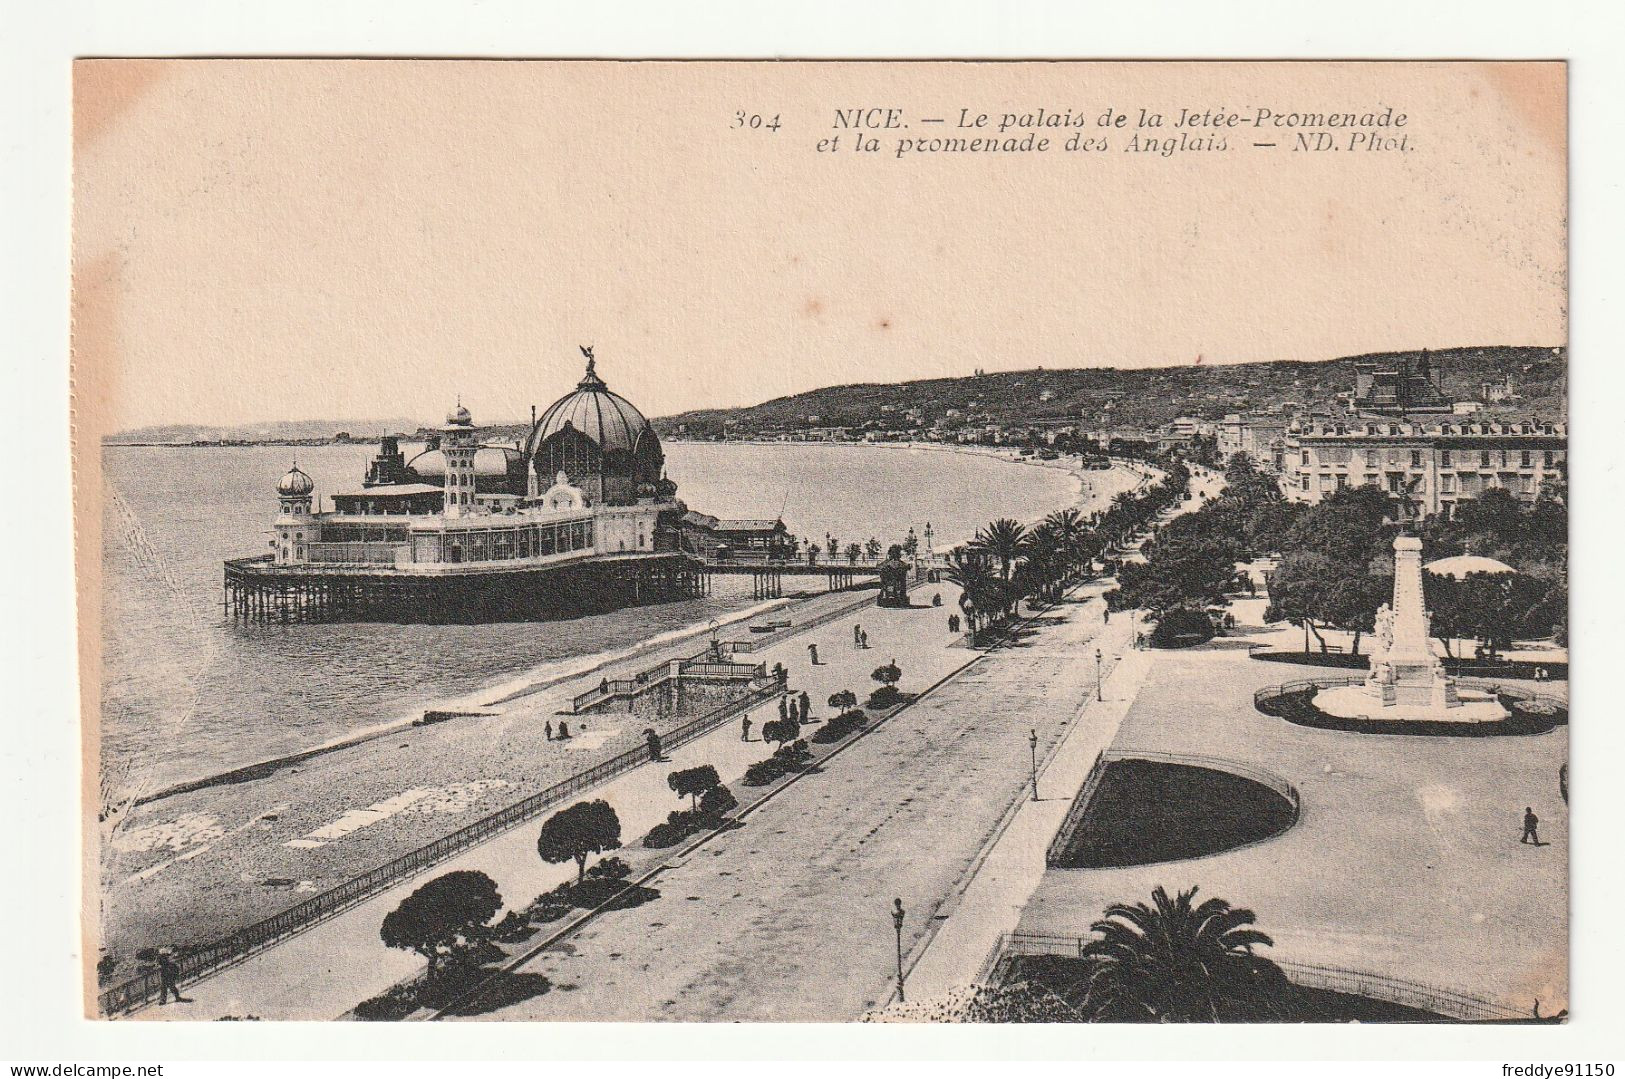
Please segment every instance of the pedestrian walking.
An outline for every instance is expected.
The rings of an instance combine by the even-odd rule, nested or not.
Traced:
[[[1541,845],[1537,834],[1538,818],[1533,812],[1531,807],[1526,807],[1523,822],[1523,833],[1519,843],[1532,843],[1537,846]]]
[[[806,692],[802,691],[799,696],[799,722],[803,723],[807,722],[810,710],[810,698]]]
[[[781,722],[787,721],[790,717],[790,703],[793,698],[789,696],[781,696],[778,706],[779,714]]]
[[[1111,612],[1109,606],[1106,606],[1103,599],[1103,624],[1109,624]]]
[[[550,720],[545,723],[545,734],[546,740],[551,741],[554,739],[554,731]]]
[[[810,663],[815,666],[820,665],[818,657],[818,652],[816,643],[809,643],[807,646],[810,658]]]
[[[934,593],[932,597],[932,607],[941,607],[942,605],[941,593]]]
[[[861,632],[860,637],[860,647],[866,651],[869,647],[869,642],[866,630]]]
[[[159,1005],[163,1006],[168,1000],[168,995],[173,994],[174,1003],[191,1002],[191,998],[182,997],[178,987],[180,969],[170,949],[165,948],[159,952],[157,959],[161,985]]]
[[[745,742],[749,742],[752,723],[751,719],[748,715],[742,718],[742,729],[741,740]]]
[[[652,728],[647,728],[643,731],[651,762],[659,762],[662,758],[662,741]]]
[[[571,737],[567,722],[561,720],[558,729],[557,740],[567,740]]]
[[[853,645],[855,649],[861,647],[862,630],[860,624],[854,624],[853,629]]]

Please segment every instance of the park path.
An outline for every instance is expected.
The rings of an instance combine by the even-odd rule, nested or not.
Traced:
[[[382,918],[428,878],[464,868],[484,872],[495,880],[509,907],[519,907],[574,875],[574,866],[542,863],[534,846],[541,818],[496,837],[277,946],[185,988],[192,1003],[149,1006],[133,1014],[138,1019],[200,1020],[249,1015],[267,1019],[330,1019],[422,970],[416,954],[385,948],[378,935]],[[809,693],[813,718],[828,717],[827,696],[843,688],[866,696],[874,668],[894,658],[904,672],[904,688],[926,686],[976,658],[979,653],[957,646],[947,629],[947,614],[957,608],[958,589],[947,583],[917,586],[912,609],[864,608],[845,618],[796,634],[752,656],[770,666],[779,661],[791,671],[791,689]],[[758,738],[762,723],[778,715],[772,702],[753,709],[754,740],[742,743],[738,719],[671,752],[667,763],[637,768],[580,797],[607,799],[621,818],[623,844],[632,845],[680,804],[665,781],[672,770],[710,763],[736,792],[744,769],[770,752]],[[852,624],[858,622],[870,635],[869,650],[852,647]],[[809,666],[807,644],[817,643],[821,664]],[[934,592],[942,595],[943,607],[926,606]]]
[[[478,1016],[506,1020],[846,1021],[886,1000],[895,963],[891,902],[900,897],[908,913],[903,939],[905,955],[923,941],[1015,801],[1024,796],[1030,776],[1028,730],[1038,731],[1042,756],[1071,728],[1079,701],[1094,691],[1095,666],[1089,653],[1101,625],[1100,603],[1068,602],[1044,614],[1012,643],[982,657],[922,699],[862,737],[820,772],[806,775],[749,815],[739,830],[725,832],[647,883],[660,897],[634,909],[606,914],[515,971],[534,994]],[[920,681],[906,674],[903,689],[921,689]]]

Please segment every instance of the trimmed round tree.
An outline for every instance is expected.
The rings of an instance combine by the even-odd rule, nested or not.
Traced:
[[[538,853],[543,860],[551,864],[559,864],[574,860],[578,866],[578,885],[584,880],[587,856],[620,847],[620,823],[614,809],[602,799],[589,802],[579,802],[554,814],[544,822],[538,840]]]
[[[456,945],[479,936],[503,904],[494,881],[482,872],[465,870],[446,874],[423,885],[403,900],[399,907],[384,918],[379,931],[383,942],[388,947],[416,951],[427,959],[429,976],[435,975],[439,963]]]
[[[709,764],[675,771],[668,775],[668,785],[678,797],[688,796],[691,800],[691,809],[696,809],[699,797],[720,784],[720,778],[715,768]]]

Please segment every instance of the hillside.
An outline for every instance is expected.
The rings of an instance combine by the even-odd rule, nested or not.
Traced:
[[[741,408],[691,411],[653,421],[663,435],[706,437],[768,435],[817,427],[868,427],[881,429],[992,424],[1011,426],[1060,422],[1155,427],[1183,414],[1211,420],[1243,409],[1330,407],[1337,394],[1353,388],[1355,362],[1418,355],[1412,352],[1353,356],[1318,362],[1287,361],[1133,369],[1104,368],[1034,369],[894,384],[857,384],[824,388]],[[1520,399],[1488,410],[1488,414],[1565,416],[1566,353],[1555,348],[1496,346],[1432,350],[1431,355],[1442,367],[1445,390],[1457,399],[1479,398],[1482,384],[1511,376]]]

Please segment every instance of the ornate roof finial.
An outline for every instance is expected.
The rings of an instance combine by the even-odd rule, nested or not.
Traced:
[[[594,346],[588,345],[578,346],[582,354],[587,360],[585,373],[578,385],[579,389],[605,389],[606,385],[596,373],[595,367]]]

